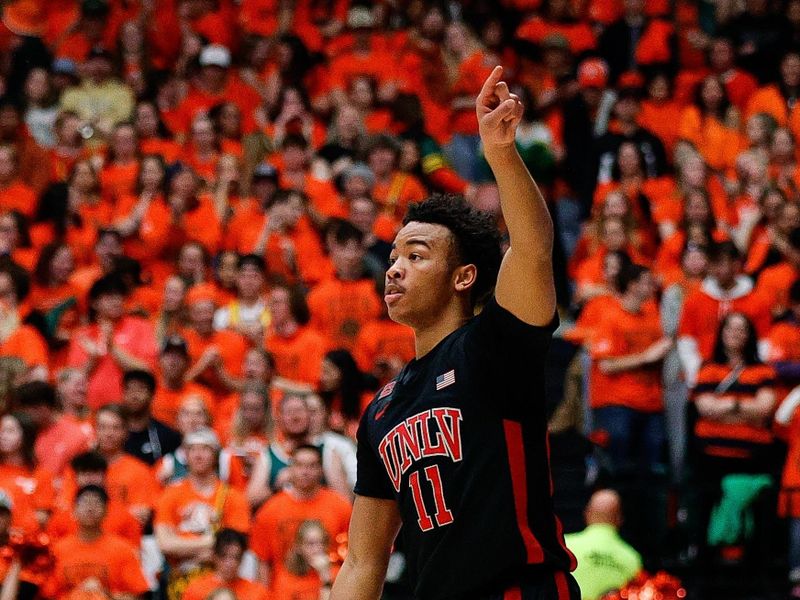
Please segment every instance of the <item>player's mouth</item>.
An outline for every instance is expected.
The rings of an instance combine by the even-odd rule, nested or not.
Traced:
[[[395,284],[391,284],[386,286],[384,294],[384,299],[387,305],[391,305],[399,300],[399,299],[403,294],[405,290],[401,287]]]

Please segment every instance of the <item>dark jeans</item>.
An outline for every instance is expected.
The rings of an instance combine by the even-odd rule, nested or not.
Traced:
[[[606,449],[609,470],[612,478],[654,474],[663,475],[666,468],[665,455],[666,441],[665,426],[663,413],[648,413],[621,406],[611,406],[594,409],[594,429],[605,431],[608,436],[608,445]]]

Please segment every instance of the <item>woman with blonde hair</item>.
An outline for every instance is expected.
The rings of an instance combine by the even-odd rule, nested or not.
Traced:
[[[295,537],[295,541],[282,564],[277,565],[272,582],[272,600],[291,600],[298,598],[320,600],[327,600],[337,569],[332,563],[328,550],[330,546],[329,536],[320,520],[305,520],[299,526]]]

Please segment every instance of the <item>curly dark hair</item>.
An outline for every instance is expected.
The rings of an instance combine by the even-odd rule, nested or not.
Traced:
[[[451,255],[453,266],[471,264],[475,264],[477,271],[477,278],[471,289],[470,299],[473,306],[483,304],[494,290],[502,258],[500,243],[500,235],[493,216],[470,205],[462,196],[449,194],[435,194],[422,202],[411,204],[403,221],[403,226],[413,221],[441,225],[449,229],[452,234],[454,251]]]

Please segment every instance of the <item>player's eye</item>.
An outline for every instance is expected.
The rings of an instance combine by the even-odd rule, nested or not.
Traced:
[[[409,255],[409,259],[413,261],[423,258],[420,255],[416,253],[412,253]]]
[[[390,266],[394,264],[396,261],[397,260],[396,257],[392,257],[390,256],[388,260],[388,263]]]

